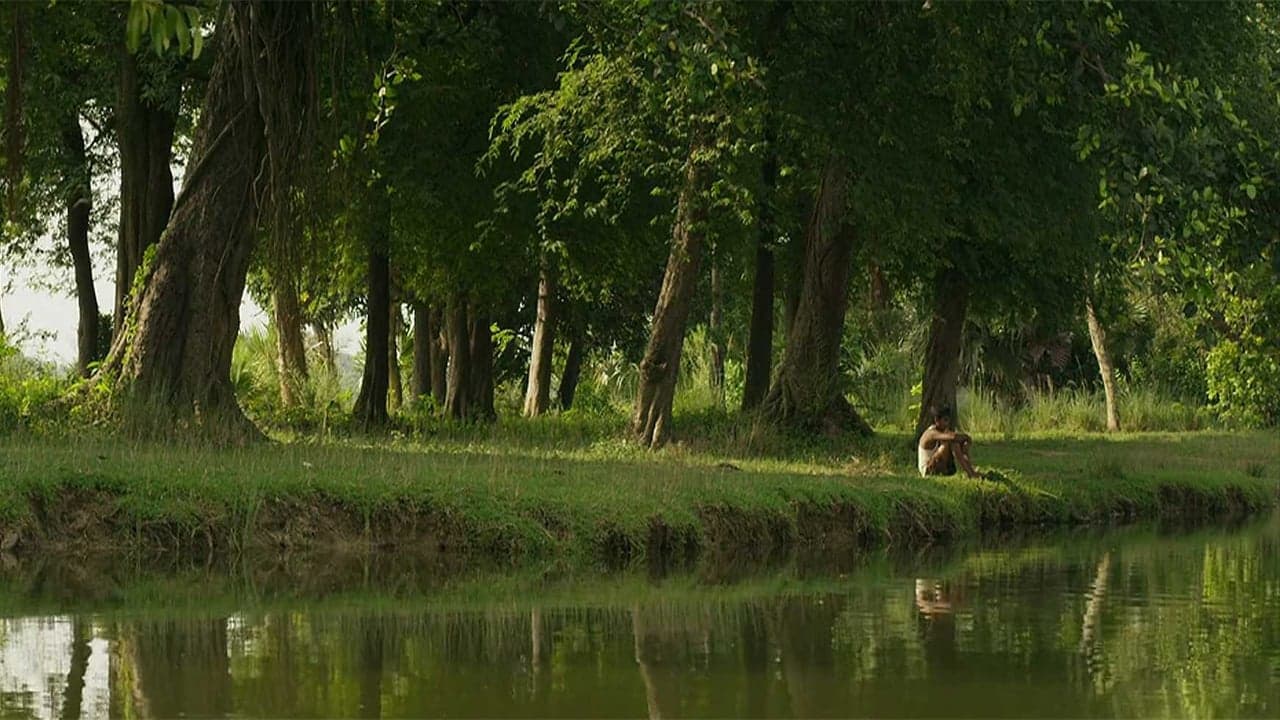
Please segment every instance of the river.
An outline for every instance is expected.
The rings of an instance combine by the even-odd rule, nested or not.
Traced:
[[[1139,717],[1280,716],[1280,514],[1239,525],[1176,531],[1146,527],[1069,533],[1031,540],[945,550],[876,553],[847,563],[804,561],[773,568],[694,568],[670,574],[458,571],[441,578],[363,566],[352,580],[334,565],[277,572],[187,569],[158,574],[117,567],[104,573],[52,565],[6,569],[0,582],[0,718],[231,716],[272,717],[551,717],[874,716],[878,717],[1051,716]]]

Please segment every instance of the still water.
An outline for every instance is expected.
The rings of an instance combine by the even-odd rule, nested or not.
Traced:
[[[1237,527],[1177,532],[1143,529],[1079,533],[1029,543],[866,558],[842,570],[796,565],[731,574],[705,568],[661,578],[637,574],[568,578],[537,574],[457,573],[444,580],[378,583],[368,571],[348,583],[333,581],[331,567],[294,573],[291,588],[278,590],[254,572],[147,574],[117,570],[102,577],[44,567],[5,571],[0,583],[0,718],[235,716],[343,717],[504,716],[1117,716],[1280,717],[1280,515]],[[298,592],[298,578],[328,577]],[[96,587],[88,601],[72,586]]]

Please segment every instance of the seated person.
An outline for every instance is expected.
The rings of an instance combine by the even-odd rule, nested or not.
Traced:
[[[969,449],[972,443],[971,437],[964,433],[954,431],[952,427],[951,411],[949,407],[934,408],[933,415],[934,422],[920,436],[918,444],[918,466],[921,476],[942,475],[955,475],[957,463],[964,470],[968,477],[975,478],[979,477],[969,456]]]

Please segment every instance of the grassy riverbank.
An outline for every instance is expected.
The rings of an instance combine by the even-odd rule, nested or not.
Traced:
[[[546,558],[612,563],[686,558],[705,553],[762,558],[799,548],[843,553],[858,547],[936,542],[999,528],[1249,512],[1273,505],[1280,482],[1274,463],[1280,441],[1267,433],[1049,437],[979,443],[978,463],[1006,471],[1011,483],[914,477],[910,445],[902,436],[884,436],[857,446],[814,446],[779,459],[720,453],[693,445],[649,455],[612,441],[565,433],[522,442],[500,436],[440,437],[425,442],[282,444],[232,451],[87,442],[9,439],[0,443],[0,542],[14,554],[85,550],[191,556],[322,550],[386,553],[455,554],[519,561]]]
[[[694,606],[740,603],[818,593],[846,594],[915,577],[1008,576],[1050,564],[1089,563],[1119,547],[1131,562],[1148,562],[1209,543],[1248,546],[1280,530],[1280,514],[1229,523],[1212,522],[1192,526],[1158,527],[1147,522],[1118,528],[1084,527],[975,539],[907,551],[879,548],[852,555],[821,554],[775,564],[706,562],[659,576],[644,572],[607,572],[550,562],[530,563],[516,568],[471,562],[421,562],[413,556],[322,555],[286,562],[260,555],[229,563],[164,566],[137,563],[95,562],[77,557],[42,557],[0,568],[0,618],[55,613],[91,613],[99,616],[223,617],[241,612],[289,609],[300,604],[330,612],[397,610],[408,606],[428,612],[525,611],[533,608],[612,607],[671,604]]]

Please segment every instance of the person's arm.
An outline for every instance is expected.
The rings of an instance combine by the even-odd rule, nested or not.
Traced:
[[[922,434],[921,443],[928,449],[932,449],[932,443],[943,442],[950,442],[958,440],[962,442],[967,442],[971,441],[971,437],[967,434],[962,432],[943,432],[931,429]]]

